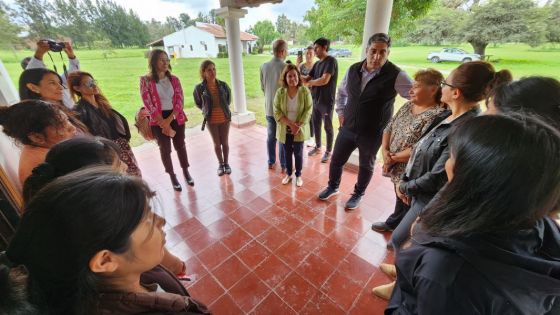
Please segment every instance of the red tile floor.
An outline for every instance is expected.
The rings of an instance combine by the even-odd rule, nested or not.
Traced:
[[[164,172],[156,145],[152,143],[135,148],[144,178],[158,193],[158,202],[166,219],[167,246],[170,251],[187,262],[188,273],[194,281],[185,283],[192,296],[203,302],[217,315],[226,314],[382,314],[387,302],[372,296],[371,289],[376,285],[389,282],[389,278],[378,270],[379,263],[394,261],[393,253],[386,250],[387,236],[373,232],[370,228],[372,222],[386,218],[393,209],[394,195],[390,180],[381,176],[379,164],[359,209],[345,212],[343,205],[352,191],[357,176],[355,172],[344,171],[340,194],[326,202],[317,199],[317,194],[326,185],[328,178],[328,164],[320,163],[320,156],[309,158],[305,155],[302,175],[304,186],[298,189],[294,184],[282,185],[280,167],[270,171],[267,167],[266,129],[260,125],[242,129],[230,128],[230,164],[233,170],[230,176],[217,177],[216,173],[217,163],[211,139],[207,132],[189,130],[186,143],[191,166],[190,171],[195,181],[195,187],[183,186],[183,192],[173,192],[168,176]],[[179,163],[172,152],[177,169]]]

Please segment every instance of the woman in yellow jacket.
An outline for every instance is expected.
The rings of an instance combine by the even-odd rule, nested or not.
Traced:
[[[280,79],[281,86],[276,93],[274,103],[274,116],[277,122],[277,139],[285,145],[286,163],[286,175],[282,181],[282,184],[287,184],[291,182],[293,165],[292,154],[295,160],[295,166],[296,186],[300,187],[304,184],[301,178],[301,173],[303,161],[303,145],[305,140],[308,136],[309,128],[306,124],[310,119],[312,104],[312,99],[310,91],[302,85],[301,75],[296,65],[291,64],[287,64],[282,73]]]

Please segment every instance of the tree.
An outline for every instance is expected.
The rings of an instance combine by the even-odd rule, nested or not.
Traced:
[[[20,38],[17,36],[21,29],[20,27],[11,20],[10,15],[11,11],[7,5],[0,0],[0,47],[4,48],[20,42]]]
[[[278,33],[283,34],[288,34],[288,33],[290,30],[292,22],[285,14],[282,14],[277,17],[276,25],[276,29]]]
[[[190,26],[195,25],[195,21],[186,13],[181,13],[179,16],[179,20],[183,28],[186,28]]]
[[[87,15],[82,13],[88,9],[84,7],[84,3],[77,0],[55,0],[52,4],[57,17],[56,21],[58,32],[63,35],[71,38],[74,46],[85,45],[89,45],[97,38],[101,37],[94,28],[91,20],[89,20]]]
[[[556,0],[552,3],[548,3],[544,8],[548,12],[548,16],[546,19],[546,37],[549,42],[560,43],[560,0]]]
[[[167,16],[166,19],[166,26],[172,29],[175,31],[181,30],[183,28],[182,25],[181,21],[180,21],[176,18],[169,16]]]
[[[444,42],[457,42],[462,40],[462,34],[460,31],[466,17],[466,12],[460,9],[454,8],[450,8],[446,6],[438,6],[433,9],[424,17],[420,19],[416,22],[416,28],[407,35],[406,39],[411,42],[427,45],[440,45]]]
[[[264,49],[264,45],[269,44],[280,35],[276,31],[272,22],[267,20],[265,21],[258,21],[253,27],[249,29],[249,32],[259,37],[257,41],[257,46],[260,54]]]
[[[492,0],[481,5],[474,5],[467,14],[466,22],[460,31],[463,35],[463,40],[467,41],[474,48],[474,52],[481,55],[485,55],[485,50],[489,43],[522,42],[532,45],[539,45],[544,39],[545,31],[543,23],[538,21],[539,15],[534,2],[530,0]]]
[[[146,21],[146,25],[148,30],[149,36],[149,40],[150,42],[163,38],[163,37],[172,33],[175,32],[175,29],[171,27],[166,23],[163,23],[152,18],[153,19],[147,22]]]
[[[53,10],[53,6],[47,0],[16,0],[17,13],[24,25],[27,25],[30,37],[34,38],[38,37],[43,38],[50,37],[54,38],[57,34],[57,30],[53,25],[54,17],[51,13]]]
[[[308,36],[312,38],[316,38],[322,36],[332,39],[345,38],[356,44],[362,43],[362,38],[366,7],[366,1],[360,0],[315,0],[315,6],[308,11],[305,16],[305,20],[309,22],[310,26],[307,32]],[[406,33],[411,27],[414,21],[425,14],[435,0],[394,0],[390,29],[391,36],[398,37]]]

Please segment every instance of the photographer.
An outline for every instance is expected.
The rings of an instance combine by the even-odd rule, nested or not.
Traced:
[[[80,69],[79,60],[77,59],[70,42],[56,42],[44,39],[37,42],[37,47],[36,51],[34,55],[28,63],[26,69],[44,68],[48,68],[43,60],[44,55],[50,51],[58,52],[62,47],[62,51],[64,51],[68,57],[69,63],[68,73]],[[66,107],[71,108],[74,106],[74,102],[67,87],[67,79],[65,74],[61,75],[63,83],[64,88],[63,97],[63,102]]]

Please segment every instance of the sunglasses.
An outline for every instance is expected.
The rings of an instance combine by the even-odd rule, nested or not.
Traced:
[[[95,80],[90,80],[88,81],[87,81],[84,85],[89,88],[93,88],[93,87],[97,86],[97,81]]]
[[[440,83],[440,87],[442,88],[446,86],[449,86],[451,88],[456,88],[456,87],[450,84],[449,84],[444,80],[443,79]]]

